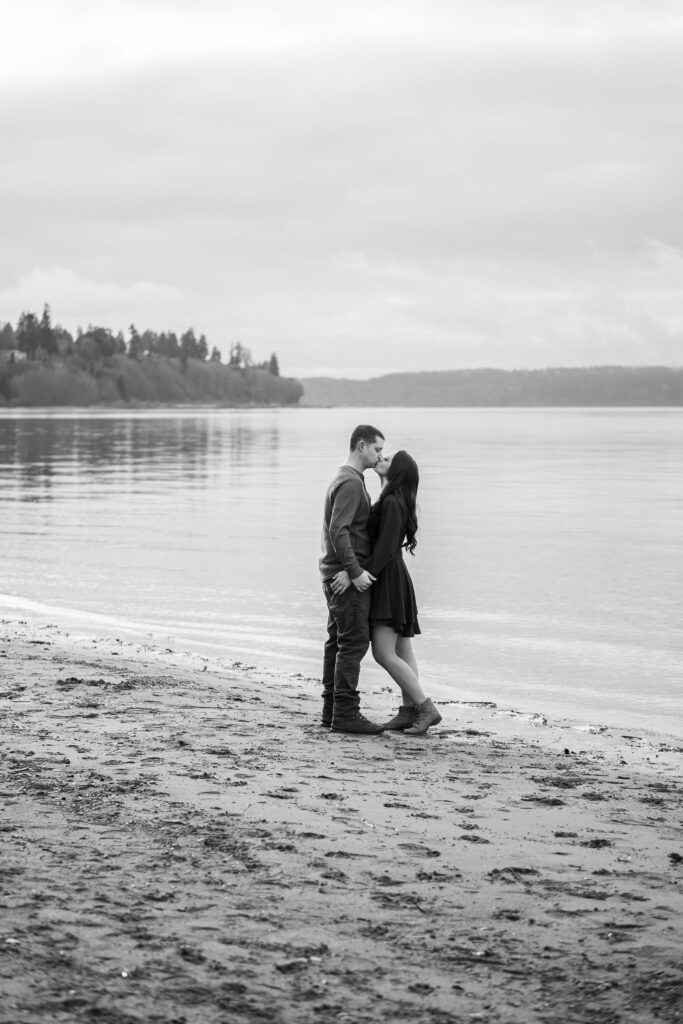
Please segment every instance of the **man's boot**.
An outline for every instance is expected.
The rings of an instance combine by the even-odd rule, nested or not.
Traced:
[[[415,710],[416,712],[415,719],[412,726],[404,731],[404,735],[423,735],[427,732],[428,728],[441,722],[442,718],[438,710],[433,704],[431,699],[427,698],[422,704],[416,706]]]
[[[342,715],[335,712],[331,725],[331,732],[340,732],[361,735],[371,735],[383,733],[383,726],[377,724],[364,717],[360,711],[354,710]]]
[[[333,692],[323,692],[323,703],[321,723],[323,727],[329,728],[332,724],[334,705],[334,696]]]

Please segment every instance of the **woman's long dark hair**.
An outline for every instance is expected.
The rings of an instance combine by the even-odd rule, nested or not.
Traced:
[[[403,546],[413,555],[416,545],[416,535],[418,527],[416,502],[419,483],[419,471],[415,460],[404,450],[399,450],[393,456],[386,480],[375,507],[378,513],[384,500],[390,495],[395,495],[406,512],[406,539]]]

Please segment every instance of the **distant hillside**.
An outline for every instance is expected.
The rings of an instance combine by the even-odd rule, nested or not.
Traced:
[[[300,382],[305,390],[300,405],[320,407],[337,406],[489,407],[500,406],[683,406],[683,368],[605,366],[601,367],[506,371],[493,369],[480,369],[391,374],[364,381],[328,378],[303,378]]]

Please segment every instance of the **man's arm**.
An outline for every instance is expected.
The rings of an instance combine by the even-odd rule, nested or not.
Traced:
[[[365,500],[360,485],[351,480],[347,480],[341,483],[334,496],[330,521],[328,529],[330,541],[342,567],[349,575],[352,581],[365,572],[359,563],[350,541],[350,527],[360,506],[361,501]]]

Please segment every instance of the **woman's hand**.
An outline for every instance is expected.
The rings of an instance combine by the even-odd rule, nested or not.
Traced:
[[[346,591],[351,584],[350,576],[346,570],[341,570],[332,578],[331,587],[334,594],[341,594]]]

